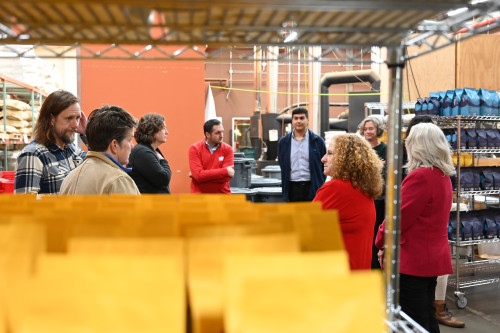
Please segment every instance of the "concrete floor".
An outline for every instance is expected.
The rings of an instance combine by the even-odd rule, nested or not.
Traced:
[[[440,331],[443,333],[485,333],[500,332],[500,283],[493,283],[491,284],[461,289],[465,294],[467,298],[467,306],[463,309],[458,309],[456,305],[456,299],[454,295],[455,287],[448,286],[447,291],[447,306],[454,316],[465,322],[465,328],[451,328],[440,324]]]

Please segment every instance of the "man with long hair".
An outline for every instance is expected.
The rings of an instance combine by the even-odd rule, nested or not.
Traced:
[[[87,119],[81,109],[77,97],[67,91],[59,90],[50,94],[43,103],[34,130],[34,140],[25,147],[17,159],[17,167],[15,177],[15,193],[27,193],[58,194],[63,180],[71,170],[75,169],[86,157],[86,152],[78,148],[73,142],[75,133],[85,134]]]

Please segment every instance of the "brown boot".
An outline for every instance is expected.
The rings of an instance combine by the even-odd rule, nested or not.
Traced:
[[[435,300],[434,305],[436,309],[436,317],[439,323],[448,326],[452,327],[461,328],[465,327],[465,323],[461,321],[454,317],[450,311],[448,309],[445,303],[445,301],[441,301]]]

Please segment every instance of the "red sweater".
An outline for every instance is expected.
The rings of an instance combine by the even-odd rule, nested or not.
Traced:
[[[317,192],[313,201],[321,201],[323,210],[336,209],[338,212],[345,248],[349,255],[350,266],[352,270],[361,269],[371,269],[372,246],[376,216],[374,200],[364,194],[358,189],[353,187],[350,181],[345,181],[337,179],[325,183]]]
[[[433,277],[453,273],[451,262],[451,255],[448,240],[447,229],[452,201],[452,187],[450,177],[445,176],[442,171],[437,168],[432,169],[422,167],[408,174],[402,183],[401,194],[401,209],[400,272],[404,274],[423,277]],[[376,248],[383,249],[384,245],[385,220],[379,228],[375,242]]]
[[[231,193],[229,184],[230,178],[227,169],[228,166],[234,166],[234,153],[232,147],[226,143],[222,143],[212,155],[206,145],[205,140],[202,140],[193,144],[189,150],[189,156],[190,170],[192,175],[191,188],[191,193]]]

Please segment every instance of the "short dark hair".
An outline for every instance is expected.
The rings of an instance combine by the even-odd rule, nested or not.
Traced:
[[[221,123],[218,119],[210,119],[204,123],[204,134],[208,132],[209,133],[213,132],[212,131],[214,126],[218,126],[222,124]]]
[[[51,116],[56,117],[63,111],[72,105],[78,103],[78,98],[68,91],[58,90],[53,92],[46,98],[41,107],[39,116],[36,122],[34,130],[34,137],[37,142],[47,146],[50,144],[55,143],[56,140],[53,133],[52,121]]]
[[[299,114],[305,114],[306,118],[308,118],[308,110],[304,108],[300,107],[293,109],[292,114],[292,119],[294,115]]]
[[[154,141],[154,137],[156,133],[165,128],[165,119],[162,115],[154,113],[150,113],[141,117],[137,126],[137,129],[134,135],[136,142],[144,144],[150,144]]]
[[[411,119],[411,120],[408,127],[407,126],[406,137],[408,137],[413,126],[414,126],[420,123],[433,123],[432,117],[428,115],[418,115]]]
[[[86,130],[86,134],[88,141],[90,150],[101,152],[106,151],[112,141],[116,140],[120,143],[127,135],[130,130],[137,126],[137,122],[133,117],[133,116],[124,109],[117,106],[105,106],[101,108],[93,110],[89,116]]]

